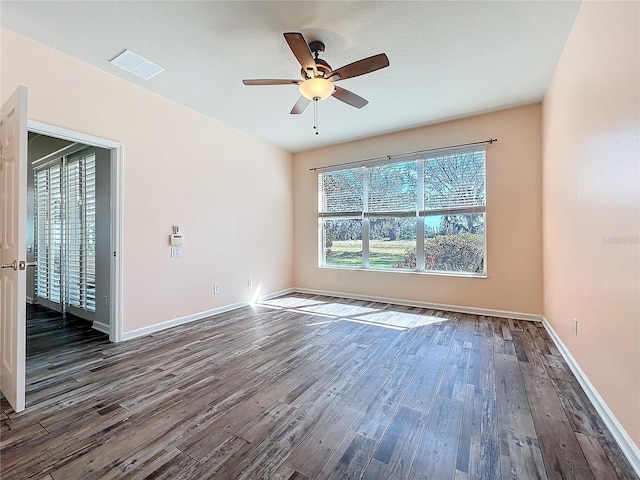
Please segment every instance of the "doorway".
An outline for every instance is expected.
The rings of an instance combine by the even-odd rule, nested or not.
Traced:
[[[64,319],[68,313],[84,320],[95,329],[108,335],[110,331],[110,245],[110,150],[30,132],[28,136],[27,213],[27,262],[34,267],[27,270],[27,302],[58,312]],[[27,308],[27,324],[34,320],[29,315],[35,310]]]
[[[42,138],[44,144],[56,145],[46,155],[28,155],[31,164],[35,156],[40,156],[35,167],[45,165],[65,156],[74,160],[95,154],[96,173],[102,175],[102,181],[95,195],[102,197],[96,203],[96,223],[102,225],[100,242],[95,242],[96,254],[95,288],[88,301],[91,306],[95,306],[95,313],[68,304],[61,309],[93,322],[93,328],[108,335],[111,342],[122,341],[122,211],[122,145],[117,142],[31,120],[27,124],[30,139]],[[36,272],[30,269],[27,279],[27,301],[36,302],[51,307],[46,301],[39,299],[35,282]],[[27,236],[27,260],[35,263],[36,257],[35,238]],[[34,226],[28,221],[28,234],[35,232]],[[33,190],[28,190],[29,199],[33,201]],[[29,175],[33,176],[34,168],[29,164]]]

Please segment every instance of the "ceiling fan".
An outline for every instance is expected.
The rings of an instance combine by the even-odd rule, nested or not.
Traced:
[[[312,100],[316,102],[323,100],[331,96],[347,104],[357,108],[361,108],[367,105],[368,101],[352,92],[333,84],[335,82],[363,75],[389,66],[388,57],[383,53],[359,60],[335,70],[325,61],[318,57],[326,50],[324,43],[317,41],[307,42],[301,33],[291,32],[284,34],[284,38],[301,66],[301,80],[293,79],[257,79],[243,80],[244,85],[298,85],[301,96],[291,110],[290,114],[301,114]]]

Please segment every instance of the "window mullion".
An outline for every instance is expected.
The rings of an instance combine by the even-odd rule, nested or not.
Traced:
[[[362,231],[362,256],[363,268],[369,268],[370,258],[370,220],[364,214],[369,213],[369,196],[370,174],[371,169],[364,167],[363,182],[363,208]]]
[[[418,216],[416,224],[416,270],[421,271],[425,270],[425,251],[424,247],[425,233],[425,220],[423,216]],[[417,210],[420,211],[424,209],[424,197],[425,177],[424,159],[419,159],[417,162],[417,189],[416,187],[417,195]]]

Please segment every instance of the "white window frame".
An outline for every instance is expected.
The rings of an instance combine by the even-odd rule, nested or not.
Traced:
[[[487,278],[487,216],[486,177],[487,167],[486,146],[475,146],[471,148],[466,148],[437,153],[432,155],[422,155],[411,158],[404,157],[394,161],[390,157],[387,159],[344,166],[317,168],[318,178],[318,247],[319,251],[318,260],[319,268],[367,270],[373,270],[385,272],[410,272],[414,273]],[[368,206],[370,177],[369,173],[370,169],[366,168],[363,177],[363,212],[324,212],[322,177],[324,173],[353,168],[368,167],[384,164],[404,163],[415,161],[417,170],[417,202],[415,211],[416,221],[416,269],[386,268],[370,268],[370,218],[380,217],[391,218],[407,216],[409,212],[369,212]],[[462,215],[471,213],[482,213],[484,218],[483,231],[484,244],[483,249],[483,272],[450,271],[426,269],[425,248],[425,218],[442,215]],[[441,208],[426,208],[424,200],[424,170],[426,161],[444,156],[451,156],[482,151],[484,155],[483,162],[483,185],[484,204],[469,206],[452,206]],[[324,220],[356,219],[361,218],[362,226],[362,266],[334,265],[327,265],[326,259]]]

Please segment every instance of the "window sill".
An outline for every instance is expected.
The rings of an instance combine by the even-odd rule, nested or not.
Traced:
[[[320,269],[344,270],[351,271],[386,273],[414,274],[421,275],[438,276],[455,277],[468,278],[487,279],[488,275],[485,273],[481,274],[460,272],[436,271],[424,271],[401,269],[391,269],[369,268],[362,268],[335,266],[328,265],[326,266],[319,266]]]

